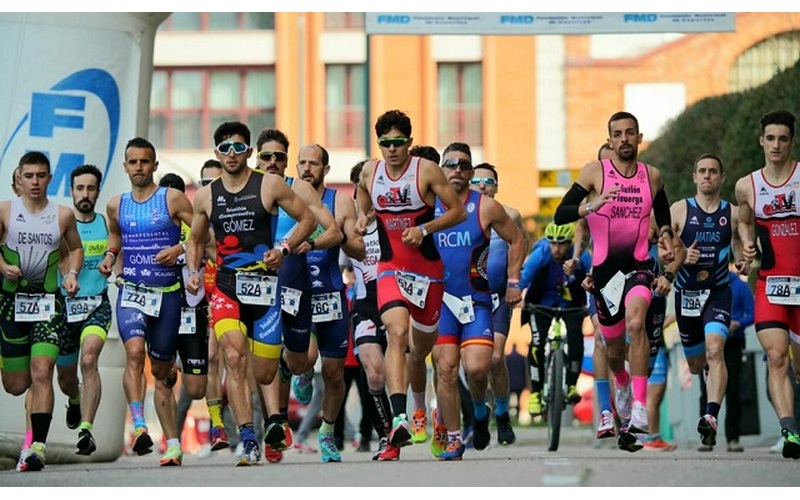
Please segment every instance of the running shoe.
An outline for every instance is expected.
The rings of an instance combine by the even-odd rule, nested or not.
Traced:
[[[293,434],[290,425],[288,421],[280,421],[279,425],[281,427],[283,434],[283,439],[276,444],[272,445],[272,448],[278,451],[284,451],[292,448],[293,444]]]
[[[630,432],[634,433],[645,434],[649,433],[649,428],[647,410],[644,404],[638,401],[633,403],[631,411],[630,428]]]
[[[87,456],[92,454],[96,449],[96,443],[91,433],[88,429],[81,429],[78,436],[79,438],[77,444],[77,450],[76,454],[81,455]]]
[[[491,443],[491,435],[489,429],[489,415],[488,412],[484,419],[475,419],[474,424],[473,445],[476,450],[483,450]]]
[[[446,449],[448,441],[448,436],[446,427],[437,423],[438,408],[432,411],[431,417],[433,425],[433,436],[431,440],[430,447],[433,457],[438,459],[439,457]]]
[[[463,455],[465,451],[465,447],[459,439],[455,439],[448,442],[446,450],[437,458],[441,461],[458,461],[462,460]]]
[[[295,397],[300,404],[304,405],[308,405],[312,399],[313,391],[313,379],[314,371],[312,370],[294,377],[292,381],[292,387]]]
[[[271,448],[277,450],[281,450],[285,449],[284,442],[286,435],[283,427],[280,422],[276,420],[269,423],[265,426],[264,439],[265,444]]]
[[[647,450],[662,451],[673,451],[676,449],[676,445],[664,441],[659,437],[648,441],[643,442],[643,448]]]
[[[527,409],[531,416],[538,416],[542,414],[542,410],[541,393],[537,391],[535,392],[531,392],[528,399],[528,405]]]
[[[473,447],[474,425],[469,424],[462,429],[461,438],[463,445],[468,448]]]
[[[68,428],[72,430],[77,429],[81,422],[81,410],[79,404],[74,404],[69,401],[66,407],[66,424]]]
[[[255,466],[261,464],[261,455],[258,442],[255,440],[247,440],[242,443],[242,448],[236,459],[235,466]]]
[[[370,441],[369,440],[361,439],[355,444],[357,444],[356,449],[357,452],[367,452],[371,451]]]
[[[411,441],[416,444],[423,443],[428,440],[427,425],[427,417],[425,409],[415,409],[412,418],[410,431],[411,435]]]
[[[174,445],[168,447],[166,452],[160,461],[160,466],[181,466],[182,464],[183,453],[180,445]]]
[[[318,435],[318,443],[320,447],[321,455],[321,459],[323,463],[336,462],[341,462],[342,460],[340,452],[336,445],[334,434],[333,432],[327,433],[320,432]]]
[[[19,472],[40,471],[45,468],[45,454],[46,444],[39,442],[33,442],[30,446],[22,450],[16,469]]]
[[[372,460],[375,461],[398,461],[400,457],[400,448],[389,443],[387,438],[381,438],[378,451],[373,455]]]
[[[396,446],[401,447],[412,444],[411,438],[412,438],[408,425],[406,414],[399,414],[393,418],[392,428],[388,436],[389,442]]]
[[[701,442],[703,445],[714,446],[716,445],[716,437],[718,425],[717,424],[717,419],[713,416],[709,414],[705,414],[699,421],[697,427],[697,432],[702,436]]]
[[[614,421],[613,417],[612,412],[606,410],[601,412],[599,425],[597,429],[596,436],[597,439],[602,439],[616,436]]]
[[[629,422],[625,422],[620,429],[617,439],[617,445],[619,449],[633,453],[642,449],[643,445],[636,434],[632,433],[631,431]]]
[[[702,452],[709,452],[713,451],[714,446],[702,444],[698,446],[697,451]]]
[[[227,434],[223,426],[212,426],[210,432],[211,444],[210,442],[211,451],[216,451],[228,448],[230,446]]]
[[[508,413],[496,416],[497,440],[499,445],[511,445],[515,443],[516,437],[510,421],[510,417]]]
[[[277,463],[283,460],[283,451],[270,448],[268,445],[265,445],[264,452],[264,457],[268,463]]]
[[[743,452],[744,450],[743,446],[740,444],[738,439],[730,439],[727,443],[727,451],[730,452]]]
[[[566,397],[568,403],[574,405],[580,402],[582,398],[575,385],[569,385]]]
[[[782,450],[782,456],[785,458],[800,459],[800,437],[797,433],[785,428],[781,430],[784,440]]]
[[[140,456],[152,453],[153,442],[151,437],[149,435],[147,427],[138,427],[135,428],[131,439],[132,445],[131,445],[133,452]]]
[[[631,419],[632,400],[631,387],[630,381],[625,387],[618,387],[615,394],[615,405],[619,418],[624,422]]]

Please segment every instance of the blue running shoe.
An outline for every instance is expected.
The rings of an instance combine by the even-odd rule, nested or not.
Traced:
[[[341,455],[336,445],[336,441],[333,433],[326,433],[320,432],[318,435],[318,443],[320,447],[322,463],[335,462],[342,462]]]
[[[298,402],[303,405],[308,405],[312,399],[313,391],[313,378],[314,374],[313,369],[309,371],[294,377],[292,381],[292,389]]]
[[[459,438],[449,441],[446,449],[439,457],[439,461],[461,461],[466,448]]]

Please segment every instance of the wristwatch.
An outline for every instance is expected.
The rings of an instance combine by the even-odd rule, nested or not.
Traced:
[[[289,255],[290,251],[289,247],[288,246],[284,244],[285,245],[280,245],[279,249],[280,249],[281,254],[283,257],[287,257]]]
[[[675,277],[674,273],[667,271],[662,271],[659,276],[662,276],[666,278],[670,283],[674,282]]]

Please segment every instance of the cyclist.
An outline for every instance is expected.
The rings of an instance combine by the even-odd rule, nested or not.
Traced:
[[[520,286],[524,291],[524,304],[535,304],[540,306],[570,308],[586,306],[586,295],[580,285],[591,266],[591,258],[585,250],[579,256],[580,262],[570,276],[566,275],[563,268],[564,262],[573,257],[574,248],[573,241],[575,230],[574,224],[558,225],[551,223],[545,228],[545,235],[548,245],[536,245],[526,261],[521,274]],[[522,325],[530,322],[532,335],[529,361],[535,370],[531,370],[531,394],[528,401],[528,411],[534,416],[542,413],[541,391],[544,378],[544,349],[546,336],[552,317],[544,313],[534,313],[535,324],[530,321],[531,313],[524,308],[521,315]],[[567,396],[569,403],[575,404],[582,398],[575,387],[580,373],[584,349],[582,327],[586,312],[580,311],[563,314],[563,318],[567,326],[568,360],[568,370],[566,381],[568,387]]]

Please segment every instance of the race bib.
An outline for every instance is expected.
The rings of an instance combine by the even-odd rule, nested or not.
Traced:
[[[159,290],[127,283],[124,283],[122,290],[122,299],[120,303],[122,307],[133,308],[137,309],[149,316],[155,317],[159,316],[163,293]]]
[[[616,315],[619,310],[625,286],[625,275],[619,270],[600,291],[606,305],[611,315]]]
[[[55,315],[55,294],[33,294],[17,293],[15,296],[15,310],[14,318],[15,322],[31,322],[50,321]]]
[[[465,324],[472,322],[475,318],[472,297],[468,295],[459,298],[445,292],[443,296],[443,301],[448,308],[456,317],[460,323]]]
[[[277,276],[273,276],[254,273],[240,273],[236,274],[236,291],[237,297],[242,304],[258,305],[263,306],[273,306],[276,302],[278,282]]]
[[[72,323],[81,322],[87,319],[92,312],[101,304],[102,296],[98,295],[85,297],[65,297],[65,304],[68,323]]]
[[[283,286],[281,290],[281,307],[283,311],[293,316],[296,316],[299,309],[299,303],[302,295],[302,291],[291,287]]]
[[[684,317],[699,317],[704,307],[706,302],[710,295],[710,290],[685,290],[681,292],[681,315]]]
[[[312,321],[315,323],[330,321],[341,319],[343,315],[341,301],[341,294],[337,292],[312,295]]]
[[[779,305],[800,305],[800,277],[794,276],[768,276],[766,286],[766,293],[769,303]]]
[[[197,330],[196,319],[196,309],[193,307],[181,307],[181,322],[179,328],[179,334],[184,334],[188,335],[195,334]]]
[[[431,280],[426,276],[400,271],[395,271],[396,281],[399,287],[401,294],[414,305],[420,308],[424,308],[428,289]]]

